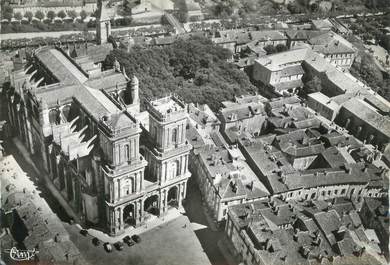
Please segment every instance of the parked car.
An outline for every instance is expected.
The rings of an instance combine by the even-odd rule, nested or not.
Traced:
[[[88,231],[85,229],[81,229],[80,232],[81,235],[86,236],[88,235]]]
[[[141,242],[141,239],[139,235],[135,235],[131,236],[131,238],[134,242],[139,243]]]
[[[105,250],[107,251],[105,252],[112,252],[112,245],[110,243],[106,242],[107,243],[103,243],[105,244],[103,245]]]
[[[94,237],[92,240],[92,242],[95,246],[99,246],[100,244],[100,240],[98,238]]]
[[[123,242],[127,244],[129,247],[133,246],[135,243],[131,238],[130,236],[127,236],[123,238]]]
[[[120,251],[121,250],[123,250],[124,246],[125,245],[121,242],[119,241],[115,243],[114,244],[115,248]]]

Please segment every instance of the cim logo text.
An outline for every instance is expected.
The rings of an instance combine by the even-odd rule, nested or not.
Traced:
[[[14,247],[9,250],[8,251],[10,255],[10,258],[16,261],[25,261],[32,260],[34,257],[37,252],[38,254],[38,251],[34,249],[30,250],[20,250],[15,247]]]

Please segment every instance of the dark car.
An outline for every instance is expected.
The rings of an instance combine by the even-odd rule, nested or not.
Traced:
[[[105,250],[107,251],[105,252],[112,252],[112,245],[110,243],[106,242],[107,243],[103,243],[105,244],[103,245]]]
[[[127,236],[123,238],[123,242],[127,244],[129,247],[134,245],[135,243],[131,238],[130,236]]]
[[[92,242],[95,246],[99,246],[100,244],[100,240],[98,238],[94,237],[92,240]]]
[[[134,242],[139,243],[141,242],[141,239],[139,235],[133,235],[131,238]]]
[[[120,251],[121,250],[123,250],[124,246],[125,245],[121,242],[119,241],[115,243],[114,244],[115,248]]]
[[[87,236],[88,235],[88,231],[86,229],[82,229],[81,231],[80,229],[80,234],[84,236]]]

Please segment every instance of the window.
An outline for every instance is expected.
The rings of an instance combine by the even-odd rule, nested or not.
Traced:
[[[227,209],[224,209],[223,212],[223,216],[225,216],[227,212]]]
[[[156,140],[157,140],[157,127],[154,127],[153,130],[153,135]]]
[[[346,193],[346,189],[342,189],[341,192],[342,196],[343,195]]]
[[[177,141],[177,128],[174,128],[172,132],[172,143],[176,143]]]
[[[128,161],[130,157],[130,154],[129,145],[125,145],[125,157]]]

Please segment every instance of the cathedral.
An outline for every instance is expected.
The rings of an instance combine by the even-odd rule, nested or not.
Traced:
[[[165,215],[171,207],[180,208],[182,201],[186,196],[187,182],[191,175],[188,169],[189,152],[193,148],[186,140],[187,105],[178,97],[173,95],[154,100],[146,101],[144,110],[140,111],[139,82],[135,76],[129,77],[117,61],[113,69],[102,70],[101,63],[109,50],[107,40],[110,33],[110,20],[104,16],[104,7],[100,1],[97,31],[97,45],[85,45],[83,54],[74,48],[71,52],[63,47],[41,47],[28,54],[24,69],[13,71],[11,77],[11,89],[7,90],[9,119],[14,135],[20,138],[31,154],[32,158],[44,168],[51,181],[83,223],[101,227],[109,234],[113,236],[123,233],[126,228],[139,226],[153,218]]]

